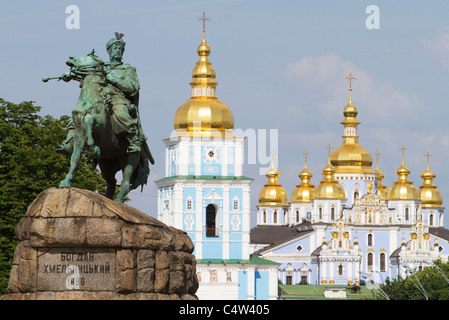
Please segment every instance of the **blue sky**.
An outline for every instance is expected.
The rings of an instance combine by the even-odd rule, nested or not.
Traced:
[[[126,48],[124,61],[136,66],[141,84],[140,110],[144,129],[156,161],[148,184],[142,192],[133,190],[131,205],[151,215],[156,215],[156,188],[153,181],[164,176],[164,145],[161,139],[169,137],[173,127],[173,117],[178,106],[190,98],[191,72],[198,59],[196,50],[201,41],[201,24],[196,20],[204,9],[212,21],[207,24],[206,39],[212,50],[210,59],[217,73],[217,96],[233,110],[236,128],[247,130],[278,130],[277,165],[281,173],[280,181],[289,195],[300,181],[298,174],[304,166],[304,149],[310,152],[308,166],[313,174],[312,183],[318,185],[327,157],[326,145],[337,147],[341,144],[343,111],[348,99],[348,83],[343,79],[350,71],[359,79],[353,83],[353,101],[358,110],[360,144],[372,154],[379,150],[380,168],[385,175],[384,183],[389,187],[397,178],[396,170],[401,161],[401,145],[406,147],[405,162],[411,171],[410,178],[418,188],[422,182],[420,175],[426,168],[426,153],[431,152],[430,166],[437,176],[434,182],[442,192],[444,200],[449,201],[449,89],[449,1],[266,1],[262,0],[210,1],[19,1],[2,3],[0,18],[2,44],[0,69],[1,97],[15,103],[32,100],[42,107],[42,114],[50,114],[55,117],[70,113],[79,95],[78,85],[74,82],[41,82],[42,75],[55,76],[68,71],[65,61],[70,55],[85,55],[95,48],[98,55],[107,60],[105,45],[117,30],[125,34]],[[258,194],[267,178],[258,171],[265,166],[266,154],[258,162],[245,164],[244,174],[253,178],[251,207],[254,216]],[[365,11],[368,5],[376,5],[380,11],[380,30],[368,30],[364,22],[369,16]],[[80,29],[66,29],[66,8],[76,4],[80,10]],[[266,155],[273,148],[268,143]]]

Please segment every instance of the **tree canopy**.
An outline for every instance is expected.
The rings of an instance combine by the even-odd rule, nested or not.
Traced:
[[[43,116],[39,115],[41,108],[35,105],[33,101],[16,104],[0,99],[0,295],[6,293],[14,250],[17,243],[14,231],[16,225],[24,215],[29,204],[45,189],[58,186],[59,182],[64,178],[69,168],[70,158],[57,152],[56,148],[66,137],[66,128],[70,119],[67,115],[57,119],[49,115]],[[88,154],[84,154],[80,163],[72,185],[76,187],[104,193],[106,187],[99,171],[92,166],[91,160]]]
[[[421,271],[413,270],[410,271],[408,277],[404,279],[400,277],[393,280],[387,279],[384,285],[380,286],[381,290],[387,295],[390,300],[449,300],[449,263],[444,263],[438,260],[431,265],[424,267]],[[381,299],[385,299],[386,298],[379,293],[378,298]]]

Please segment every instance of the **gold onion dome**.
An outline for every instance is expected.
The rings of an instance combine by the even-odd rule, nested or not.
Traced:
[[[388,190],[387,188],[382,182],[385,176],[379,168],[378,158],[379,152],[376,152],[377,158],[376,162],[376,166],[375,173],[379,174],[378,175],[378,188],[377,195],[380,200],[387,200],[388,198]]]
[[[352,93],[351,95],[352,88],[349,88],[350,94],[349,101],[343,112],[344,120],[340,123],[344,125],[344,134],[342,143],[331,155],[330,159],[331,163],[335,168],[337,173],[373,173],[371,166],[372,166],[373,160],[369,152],[368,152],[358,143],[357,126],[361,123],[357,120],[358,110],[352,102]],[[350,74],[350,78],[345,78],[350,80],[355,79]]]
[[[216,88],[218,84],[215,79],[216,73],[208,57],[211,51],[209,46],[206,42],[204,29],[203,31],[203,39],[197,50],[199,56],[199,60],[196,64],[192,72],[192,80],[190,83],[192,90],[191,98],[180,105],[175,114],[174,121],[174,127],[178,134],[182,134],[183,130],[190,135],[213,135],[218,132],[220,135],[227,134],[231,134],[234,127],[234,118],[231,110],[226,104],[216,98]]]
[[[402,145],[402,161],[401,165],[397,168],[396,172],[398,176],[398,180],[393,183],[389,190],[388,195],[388,200],[419,200],[418,191],[411,181],[408,178],[410,172],[409,168],[405,165],[404,160],[404,152],[405,148]]]
[[[278,181],[278,177],[280,176],[280,172],[274,167],[274,159],[272,159],[271,168],[267,171],[266,176],[268,178],[268,182],[263,187],[259,194],[259,205],[270,206],[282,206],[287,205],[287,196],[285,191],[281,184]]]
[[[293,203],[308,203],[312,201],[314,189],[314,185],[311,184],[310,181],[313,175],[307,167],[307,156],[308,152],[306,151],[305,165],[303,170],[299,174],[300,180],[301,178],[301,183],[297,185],[291,194],[290,201]]]
[[[313,197],[315,199],[335,199],[346,200],[345,192],[343,188],[340,184],[334,177],[335,169],[330,161],[330,156],[329,156],[327,165],[322,169],[323,178],[317,186],[315,187]]]
[[[427,167],[425,171],[421,174],[421,178],[424,180],[422,185],[419,187],[418,192],[419,197],[421,200],[421,207],[426,208],[443,208],[442,203],[443,201],[441,193],[433,182],[436,176],[430,169],[429,164],[429,154],[427,154]]]

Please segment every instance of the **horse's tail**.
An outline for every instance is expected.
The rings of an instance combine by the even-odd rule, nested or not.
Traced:
[[[148,177],[150,173],[149,162],[149,160],[145,153],[141,153],[141,160],[139,164],[136,168],[133,175],[132,176],[130,182],[130,189],[133,190],[140,186],[142,191],[143,187],[143,186],[147,184]]]

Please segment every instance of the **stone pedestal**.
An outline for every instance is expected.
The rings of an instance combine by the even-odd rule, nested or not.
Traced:
[[[28,208],[25,216],[18,224],[15,231],[20,242],[16,248],[7,294],[0,299],[70,300],[75,299],[98,300],[125,299],[153,300],[180,299],[197,299],[195,294],[198,288],[196,273],[196,261],[193,255],[193,243],[184,231],[167,226],[159,221],[127,205],[123,205],[90,191],[76,188],[61,189],[51,188],[41,193]]]

